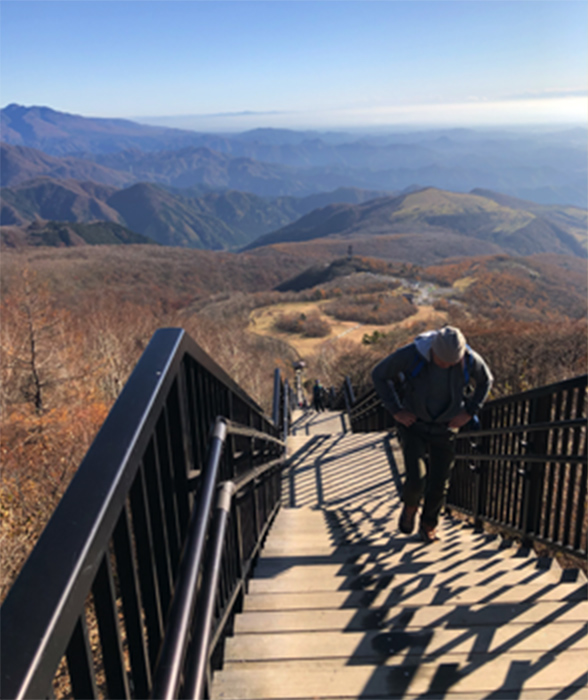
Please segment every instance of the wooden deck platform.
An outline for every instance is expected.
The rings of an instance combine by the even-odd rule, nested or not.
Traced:
[[[341,416],[310,413],[298,418],[298,432],[289,439],[290,469],[284,476],[283,505],[271,530],[251,582],[243,613],[236,617],[234,637],[227,639],[224,668],[215,673],[212,696],[215,700],[342,698],[443,698],[455,700],[555,700],[588,698],[588,656],[586,580],[582,573],[567,572],[492,535],[476,532],[461,521],[445,517],[440,526],[441,541],[428,545],[398,532],[397,523],[401,508],[398,489],[403,468],[397,444],[386,433],[347,434]]]

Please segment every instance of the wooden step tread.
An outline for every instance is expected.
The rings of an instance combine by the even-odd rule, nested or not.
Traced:
[[[545,581],[555,583],[561,578],[557,573],[538,569],[527,571],[515,571],[504,568],[494,570],[469,573],[452,570],[443,572],[424,571],[409,573],[396,573],[385,571],[366,572],[358,576],[341,576],[331,572],[306,576],[304,571],[283,575],[279,577],[262,579],[252,579],[249,584],[249,591],[254,593],[313,591],[327,591],[385,589],[390,588],[391,585],[400,586],[419,582],[423,588],[447,585],[460,586],[501,585],[505,586],[524,585]]]
[[[373,609],[366,608],[299,611],[295,610],[244,612],[235,618],[235,633],[247,632],[251,633],[286,632],[322,630],[364,630],[395,627],[404,629],[436,626],[446,628],[458,627],[465,628],[490,625],[494,627],[513,623],[526,624],[547,624],[552,622],[577,621],[582,622],[588,619],[588,601],[572,602],[547,602],[539,603],[452,605],[417,607],[392,606]]]
[[[393,587],[388,590],[352,591],[305,592],[250,594],[245,598],[244,611],[248,612],[259,611],[329,609],[367,607],[376,607],[387,604],[411,606],[455,604],[494,603],[511,603],[563,601],[582,601],[588,598],[586,583],[565,583],[561,584],[549,583],[545,585],[539,584],[528,584],[524,586],[504,586],[500,585],[474,586],[453,586],[422,589],[417,586]]]
[[[450,661],[441,665],[436,661],[430,662],[408,658],[406,663],[395,665],[350,665],[344,660],[289,661],[246,663],[232,666],[215,675],[212,699],[260,700],[345,697],[404,698],[408,694],[437,694],[441,697],[447,697],[447,693],[461,693],[471,699],[472,693],[489,692],[499,689],[513,698],[520,698],[520,690],[552,690],[553,697],[571,697],[567,694],[554,695],[565,688],[579,688],[586,683],[586,652],[571,650],[556,654],[540,652],[518,652],[496,656],[477,655],[472,658],[463,654],[452,655]]]
[[[520,568],[541,565],[536,557],[520,554],[516,548],[502,549],[491,547],[481,549],[470,547],[467,542],[462,546],[458,546],[447,551],[435,549],[421,544],[414,548],[406,548],[392,554],[384,547],[358,547],[346,546],[325,551],[297,553],[288,548],[288,554],[270,550],[264,552],[258,560],[254,571],[256,576],[264,577],[276,572],[322,566],[339,565],[344,572],[376,564],[392,566],[400,573],[403,568],[434,568],[444,570],[462,565],[470,570],[484,566],[488,568],[498,561],[508,559],[519,559],[514,565],[521,564]]]
[[[348,659],[348,664],[365,663],[403,663],[408,656],[416,656],[425,661],[431,661],[455,654],[493,654],[519,652],[549,652],[555,648],[583,650],[588,650],[588,639],[586,635],[586,622],[555,623],[547,628],[541,625],[529,625],[513,623],[499,628],[490,627],[469,629],[423,628],[408,630],[369,630],[364,632],[328,631],[307,633],[239,634],[227,639],[226,644],[224,667],[245,661],[305,660],[335,658]]]

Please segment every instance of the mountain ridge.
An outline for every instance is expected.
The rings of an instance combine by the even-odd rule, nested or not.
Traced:
[[[97,219],[119,223],[162,244],[215,249],[235,248],[245,245],[262,232],[275,230],[307,213],[316,207],[335,201],[363,202],[381,193],[349,188],[302,198],[286,197],[265,199],[249,193],[231,190],[206,192],[168,188],[152,183],[137,183],[123,189],[87,182],[56,180],[46,177],[40,177],[17,186],[0,190],[1,198],[0,225],[23,226],[36,219],[72,221],[83,223]]]
[[[116,169],[119,180],[110,172],[110,184],[147,180],[174,186],[205,184],[219,188],[240,189],[263,196],[304,195],[345,186],[400,192],[413,183],[454,191],[468,192],[477,187],[504,192],[543,204],[569,204],[588,207],[588,175],[586,134],[580,130],[562,129],[554,133],[452,129],[375,135],[314,133],[259,129],[241,134],[208,134],[140,124],[126,120],[98,119],[60,113],[45,107],[23,107],[12,105],[0,111],[3,139],[12,144],[37,148],[55,156],[68,156]],[[178,151],[208,149],[206,158],[201,154],[199,165]]]
[[[551,209],[533,205],[525,210],[521,203],[515,210],[500,204],[493,199],[475,194],[450,193],[434,188],[424,188],[415,192],[377,199],[358,205],[333,205],[314,211],[280,230],[261,237],[243,249],[250,250],[262,246],[334,238],[352,241],[368,238],[400,235],[416,237],[426,234],[443,240],[450,234],[486,242],[511,254],[556,253],[586,257],[586,223],[588,214],[585,210],[567,208],[565,216]],[[567,215],[571,220],[567,226],[563,223]]]

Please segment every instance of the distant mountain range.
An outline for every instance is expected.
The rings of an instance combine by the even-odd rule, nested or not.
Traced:
[[[1,140],[12,145],[26,146],[37,149],[56,156],[81,153],[108,153],[127,149],[158,150],[168,148],[183,148],[187,146],[201,145],[195,133],[162,127],[145,126],[128,120],[114,119],[91,118],[60,112],[44,106],[25,107],[17,104],[11,104],[0,111]]]
[[[343,241],[362,254],[402,260],[418,260],[419,253],[423,262],[446,257],[465,255],[485,255],[501,253],[524,255],[539,253],[552,253],[587,257],[587,211],[572,207],[547,207],[483,190],[475,190],[468,194],[453,193],[430,188],[395,197],[386,197],[355,205],[335,204],[314,211],[278,231],[262,236],[248,246],[246,250],[272,245],[280,245],[313,241]]]
[[[0,111],[2,140],[6,145],[2,151],[2,186],[14,186],[39,175],[94,181],[119,187],[145,181],[177,187],[201,186],[216,189],[236,189],[265,197],[302,196],[348,187],[391,192],[402,191],[411,186],[439,188],[463,193],[480,187],[544,204],[570,204],[583,207],[588,206],[587,134],[585,128],[520,132],[456,129],[371,136],[264,129],[234,135],[206,134],[144,125],[125,120],[93,119],[58,112],[45,107],[9,106]]]
[[[22,184],[38,177],[45,176],[57,179],[68,179],[84,181],[90,181],[120,187],[134,182],[135,178],[129,174],[112,170],[87,160],[72,157],[58,158],[28,147],[12,146],[2,143],[0,147],[0,187],[13,186]]]
[[[297,219],[318,207],[323,207],[334,202],[360,203],[381,196],[382,192],[347,189],[300,198],[288,197],[266,199],[239,191],[202,192],[198,189],[170,189],[150,183],[141,183],[122,189],[90,182],[82,182],[41,177],[1,190],[0,224],[4,226],[24,226],[38,219],[85,223],[100,220],[118,223],[161,244],[196,248],[215,249],[238,248],[248,243],[263,233],[275,230]]]

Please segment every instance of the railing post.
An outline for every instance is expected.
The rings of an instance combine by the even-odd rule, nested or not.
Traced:
[[[345,389],[347,393],[351,406],[353,406],[354,405],[356,401],[353,388],[349,376],[345,376]]]
[[[280,418],[280,387],[281,382],[280,371],[277,367],[274,372],[273,404],[272,418],[275,426],[279,428]]]
[[[289,385],[287,379],[284,383],[283,408],[283,439],[285,443],[289,432]]]
[[[474,528],[481,531],[483,529],[484,503],[484,497],[486,492],[486,488],[488,471],[488,466],[478,459],[475,464],[474,473],[473,515],[474,519]],[[490,440],[489,436],[484,436],[476,441],[475,446],[471,443],[473,448],[481,454],[488,455],[490,448]],[[488,427],[485,421],[479,428]]]
[[[524,467],[523,515],[522,520],[525,536],[524,544],[529,546],[533,537],[539,535],[545,474],[545,463],[527,463]],[[529,425],[550,422],[553,395],[545,395],[534,400],[531,410]],[[533,433],[530,443],[532,453],[538,455],[547,455],[549,438],[549,428],[544,429]]]
[[[345,403],[345,410],[348,416],[351,432],[354,432],[354,428],[352,420],[351,413],[352,408],[355,403],[355,398],[353,390],[349,376],[346,376],[344,381],[343,390],[344,397]]]

